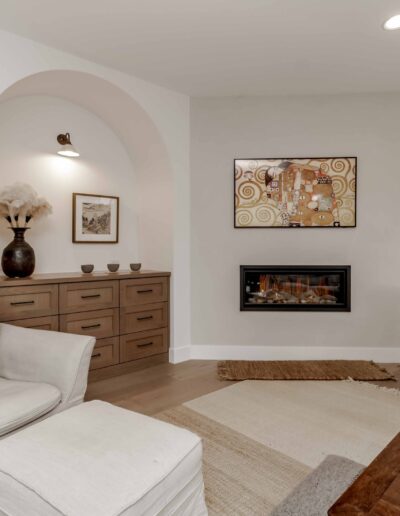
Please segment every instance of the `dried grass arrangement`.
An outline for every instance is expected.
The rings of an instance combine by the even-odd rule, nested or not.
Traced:
[[[46,199],[38,196],[37,192],[28,184],[18,182],[12,185],[4,187],[0,192],[0,217],[4,218],[10,223],[12,228],[26,228],[31,219],[38,219],[52,213],[52,207]]]

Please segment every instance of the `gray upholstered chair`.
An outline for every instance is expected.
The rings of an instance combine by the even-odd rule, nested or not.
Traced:
[[[57,332],[22,328],[6,324],[0,324],[0,439],[27,425],[78,404],[82,402],[85,394],[90,360],[95,341],[93,337],[68,334]]]

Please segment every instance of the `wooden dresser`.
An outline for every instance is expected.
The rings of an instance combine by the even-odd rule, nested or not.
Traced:
[[[98,379],[125,373],[145,366],[150,363],[160,363],[168,360],[169,338],[169,283],[170,273],[154,271],[132,272],[122,271],[115,273],[101,273],[85,274],[77,273],[55,274],[41,274],[23,279],[11,279],[0,276],[0,321],[24,327],[43,329],[95,336],[97,340],[90,367],[90,379]]]

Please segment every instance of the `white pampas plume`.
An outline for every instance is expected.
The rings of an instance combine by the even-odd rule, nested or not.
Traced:
[[[32,202],[25,202],[21,207],[18,216],[18,227],[26,227],[26,220],[28,216],[28,214],[31,210],[32,206]]]
[[[32,204],[29,214],[31,217],[37,219],[48,215],[52,213],[52,207],[46,199],[42,197],[38,197]]]
[[[11,219],[11,225],[14,227],[18,227],[18,219],[20,210],[24,205],[24,201],[20,199],[15,199],[8,204],[9,214],[9,215]]]
[[[33,202],[37,197],[37,193],[30,185],[18,182],[6,187],[0,192],[0,201],[6,201],[11,202],[15,200],[21,200],[25,202]]]
[[[25,227],[27,222],[33,217],[38,218],[49,214],[53,211],[46,199],[39,197],[34,189],[30,185],[22,183],[16,183],[13,185],[4,187],[0,192],[0,215],[8,220],[13,227]]]

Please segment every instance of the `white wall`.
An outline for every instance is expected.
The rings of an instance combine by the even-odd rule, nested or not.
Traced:
[[[82,263],[94,263],[97,270],[106,270],[106,264],[113,260],[119,261],[122,268],[129,269],[129,263],[140,259],[137,234],[138,200],[136,180],[131,161],[125,149],[114,133],[95,115],[79,106],[58,98],[29,96],[0,103],[0,163],[1,187],[20,181],[31,185],[53,205],[53,214],[48,218],[32,222],[26,238],[36,251],[36,272],[67,272],[79,270]],[[120,232],[118,244],[72,244],[72,196],[73,192],[120,196]],[[69,131],[72,139],[81,155],[77,160],[56,155],[57,146],[56,135]],[[4,246],[13,237],[6,221],[2,221],[0,228],[0,246]]]
[[[191,106],[191,190],[192,358],[308,358],[333,357],[399,360],[400,322],[400,249],[399,208],[400,174],[398,160],[400,136],[400,94],[351,96],[202,99],[193,99]],[[354,229],[280,230],[233,228],[233,158],[278,157],[280,156],[358,156],[358,227]],[[239,264],[350,264],[352,268],[352,313],[263,313],[239,311]]]

